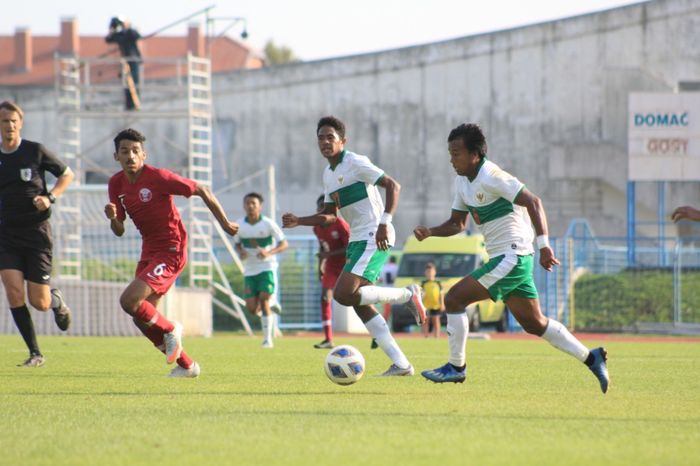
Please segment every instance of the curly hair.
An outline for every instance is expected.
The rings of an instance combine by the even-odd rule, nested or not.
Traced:
[[[323,126],[329,126],[335,129],[338,135],[341,139],[345,137],[345,124],[341,120],[334,116],[324,116],[318,121],[317,128],[317,135],[319,131]]]
[[[487,154],[487,146],[486,139],[480,127],[476,124],[468,123],[470,124],[462,124],[451,130],[448,137],[448,143],[456,139],[461,138],[465,147],[469,153],[477,153],[482,158]]]
[[[146,140],[145,136],[137,130],[131,128],[127,128],[119,132],[114,139],[115,151],[118,151],[121,140],[127,140],[141,143],[142,149]]]

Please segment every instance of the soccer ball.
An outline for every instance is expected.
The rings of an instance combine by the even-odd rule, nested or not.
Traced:
[[[333,348],[326,357],[324,367],[327,377],[333,382],[340,385],[351,385],[361,379],[365,371],[365,361],[363,356],[358,349],[349,345],[343,345]]]

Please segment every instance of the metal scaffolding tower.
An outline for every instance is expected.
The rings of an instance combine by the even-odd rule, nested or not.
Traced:
[[[211,187],[212,177],[212,109],[210,60],[188,54],[187,57],[172,59],[147,59],[142,63],[143,77],[139,90],[144,97],[140,111],[123,111],[124,90],[127,86],[120,59],[104,58],[55,57],[55,89],[59,135],[59,156],[67,162],[76,173],[75,185],[85,183],[84,166],[100,165],[89,157],[88,150],[81,152],[81,122],[86,119],[118,122],[123,121],[131,125],[138,121],[167,118],[186,119],[188,127],[187,136],[187,163],[185,176]],[[209,286],[212,281],[213,266],[210,258],[213,230],[208,210],[199,198],[190,200],[188,215],[190,238],[189,246],[190,286]],[[69,216],[71,220],[61,233],[62,247],[57,249],[61,267],[60,272],[61,277],[81,278],[81,263],[80,196],[73,196],[72,205],[61,203],[61,214]],[[110,141],[114,134],[106,134],[101,143]],[[108,76],[121,76],[121,80],[109,79]],[[149,71],[158,76],[149,80]],[[100,127],[108,128],[106,123]]]
[[[211,73],[210,60],[188,56],[188,108],[189,170],[190,178],[212,189],[212,114]],[[212,224],[209,218],[209,210],[200,198],[190,198],[190,219],[192,228],[190,228],[190,286],[195,287],[210,283],[212,278],[212,262],[210,256],[210,250],[212,242]],[[195,228],[195,221],[202,228]]]
[[[80,70],[75,60],[55,60],[55,86],[59,134],[59,155],[76,173],[74,184],[79,185],[83,182],[80,153],[81,143],[80,119],[76,114],[81,108],[81,93]],[[57,255],[61,257],[59,275],[65,278],[79,279],[81,275],[81,263],[82,249],[80,214],[81,210],[80,201],[80,196],[72,196],[64,200],[61,206],[61,211],[69,220],[63,224],[60,234],[62,241],[57,248]]]

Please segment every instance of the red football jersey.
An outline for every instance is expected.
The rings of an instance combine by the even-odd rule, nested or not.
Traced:
[[[145,164],[141,173],[134,184],[129,183],[124,172],[119,172],[110,178],[108,188],[110,202],[116,204],[118,220],[124,221],[127,213],[143,237],[142,256],[154,251],[165,250],[181,250],[181,246],[186,245],[187,235],[179,212],[175,206],[172,195],[179,195],[189,197],[194,194],[196,187],[196,182],[178,175],[166,169],[160,169]]]
[[[327,226],[314,226],[313,231],[320,243],[322,248],[326,251],[333,251],[347,246],[349,239],[349,226],[347,222],[338,216],[337,221]],[[340,269],[344,266],[346,259],[345,254],[333,256],[326,259],[326,269]]]

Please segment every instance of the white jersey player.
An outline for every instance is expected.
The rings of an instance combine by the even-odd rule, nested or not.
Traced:
[[[540,265],[549,271],[559,263],[549,244],[546,216],[540,199],[529,191],[519,180],[486,159],[486,140],[479,126],[472,124],[463,124],[452,130],[448,137],[448,148],[451,163],[457,174],[455,181],[455,195],[450,219],[437,227],[416,226],[414,233],[419,241],[431,236],[450,236],[464,231],[468,214],[471,214],[480,232],[484,235],[489,261],[453,286],[446,295],[447,327],[450,355],[448,363],[436,369],[423,371],[422,376],[437,383],[465,381],[466,375],[465,347],[468,333],[468,321],[465,308],[475,302],[490,298],[494,300],[502,299],[526,332],[542,337],[556,347],[585,363],[598,379],[603,393],[607,391],[609,382],[605,348],[589,350],[560,323],[543,315],[532,275],[533,267],[533,223],[535,232]]]

